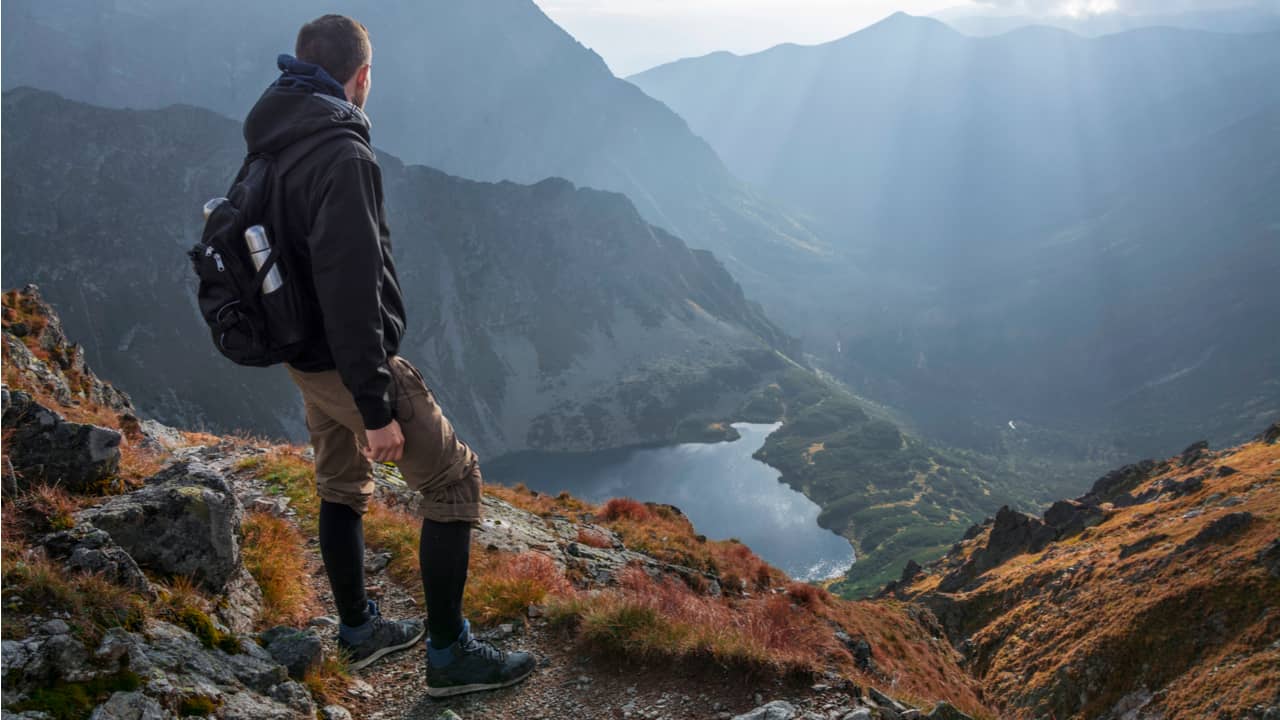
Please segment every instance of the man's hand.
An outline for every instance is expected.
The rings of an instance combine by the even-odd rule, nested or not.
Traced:
[[[392,462],[400,460],[403,454],[404,438],[397,420],[392,420],[387,426],[374,430],[366,430],[368,446],[361,450],[366,458],[374,462]]]

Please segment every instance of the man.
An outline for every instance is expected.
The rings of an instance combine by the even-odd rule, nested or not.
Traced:
[[[370,124],[363,110],[371,85],[371,44],[365,27],[351,18],[327,14],[300,28],[294,56],[280,55],[281,77],[267,89],[245,120],[244,132],[250,153],[274,154],[313,134],[346,127],[355,133],[327,139],[292,168],[282,182],[283,232],[293,253],[293,280],[304,283],[319,310],[308,348],[286,366],[302,394],[315,457],[318,492],[320,549],[340,616],[339,643],[356,669],[417,643],[425,633],[420,620],[386,620],[365,593],[362,518],[373,492],[372,462],[396,462],[409,486],[422,493],[421,572],[427,602],[429,695],[445,696],[509,685],[524,679],[536,664],[529,653],[504,653],[473,637],[461,609],[469,556],[471,525],[480,519],[481,477],[477,456],[455,434],[417,369],[397,354],[405,327],[405,309],[392,257],[379,166],[369,143]]]

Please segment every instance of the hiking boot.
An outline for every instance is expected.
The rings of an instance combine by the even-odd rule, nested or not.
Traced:
[[[499,650],[488,643],[471,636],[468,622],[464,621],[464,631],[453,644],[444,649],[437,649],[428,642],[427,695],[436,698],[447,697],[510,686],[527,678],[535,668],[536,660],[532,654],[525,652],[508,652]]]
[[[350,670],[359,670],[392,653],[410,648],[422,640],[426,630],[421,619],[413,619],[394,621],[382,617],[376,603],[370,599],[369,604],[370,619],[364,626],[353,628],[344,625],[340,628],[338,646],[348,657]]]

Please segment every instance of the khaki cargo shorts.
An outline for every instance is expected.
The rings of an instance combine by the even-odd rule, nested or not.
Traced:
[[[421,515],[438,522],[476,521],[480,519],[482,478],[476,454],[457,437],[450,422],[445,418],[420,372],[401,356],[392,356],[387,363],[392,376],[393,413],[405,437],[403,456],[396,464],[410,488],[422,494]],[[314,449],[318,495],[324,500],[349,506],[363,515],[373,494],[372,464],[360,450],[367,445],[362,419],[353,399],[336,370],[313,372],[299,371],[285,363],[289,373],[302,392],[307,424]]]

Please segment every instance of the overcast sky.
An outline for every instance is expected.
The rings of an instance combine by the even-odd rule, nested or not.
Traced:
[[[602,56],[617,76],[625,76],[677,58],[701,55],[720,49],[745,54],[786,42],[813,44],[840,38],[899,10],[920,16],[959,6],[1017,13],[1081,14],[1105,12],[1150,13],[1244,5],[1276,5],[1280,0],[535,0],[544,12],[584,44]]]

